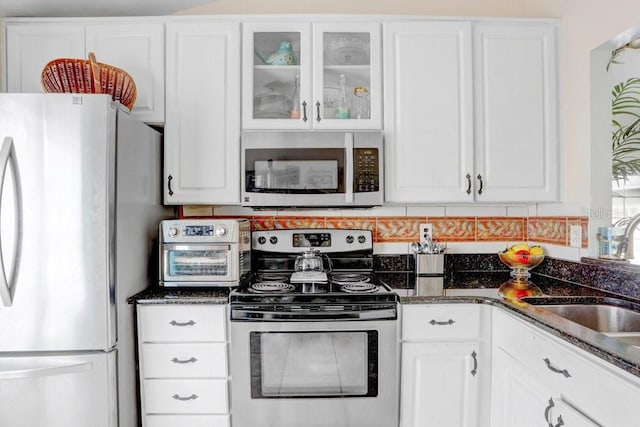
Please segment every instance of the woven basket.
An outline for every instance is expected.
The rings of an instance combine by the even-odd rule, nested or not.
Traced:
[[[46,64],[41,73],[41,83],[45,93],[81,93],[110,94],[113,100],[119,102],[130,110],[135,102],[137,95],[136,85],[132,77],[122,69],[110,65],[97,62],[94,54],[89,52],[89,59],[57,58]]]

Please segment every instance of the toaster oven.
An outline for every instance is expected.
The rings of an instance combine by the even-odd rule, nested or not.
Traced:
[[[245,219],[179,219],[162,221],[159,226],[160,286],[171,287],[233,287],[249,276],[251,269],[251,238],[249,221]]]

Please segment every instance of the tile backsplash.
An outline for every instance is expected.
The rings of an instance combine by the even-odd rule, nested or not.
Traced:
[[[522,216],[372,216],[365,215],[359,216],[304,215],[295,212],[290,215],[282,214],[261,214],[258,210],[246,215],[214,215],[222,217],[242,217],[250,220],[252,230],[304,228],[344,228],[367,229],[372,231],[374,242],[378,244],[391,243],[407,243],[419,240],[419,223],[432,223],[434,240],[442,242],[503,242],[528,241],[553,244],[560,246],[569,246],[569,230],[572,225],[579,225],[582,229],[582,248],[588,248],[588,217],[572,216],[546,216],[542,217]],[[187,207],[181,207],[179,217],[195,217],[212,216],[213,211]]]

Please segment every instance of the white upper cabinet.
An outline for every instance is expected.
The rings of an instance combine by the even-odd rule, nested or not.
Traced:
[[[557,200],[559,191],[559,160],[557,34],[557,24],[550,22],[510,22],[425,21],[386,23],[383,30],[384,60],[384,123],[386,139],[386,201],[394,203],[447,202],[528,202]]]
[[[470,22],[403,22],[384,24],[384,114],[386,167],[385,198],[387,202],[463,201],[472,200],[471,183],[465,176],[473,172],[473,130],[471,26]]]
[[[265,23],[248,22],[243,25],[243,129],[381,129],[382,112],[380,23],[315,23],[297,22]]]
[[[164,198],[165,204],[240,204],[240,23],[202,22],[177,22],[167,24],[167,83],[166,90],[167,106],[165,130]]]
[[[5,87],[7,92],[18,93],[38,93],[43,91],[41,83],[41,72],[45,65],[54,58],[83,58],[85,54],[84,24],[68,24],[58,23],[44,25],[40,24],[6,24],[6,82]]]
[[[131,114],[144,122],[161,124],[164,120],[164,23],[158,22],[142,21],[138,22],[130,21],[123,23],[116,21],[86,21],[75,19],[67,22],[57,20],[49,21],[45,20],[13,22],[6,23],[7,92],[42,93],[41,78],[41,71],[49,61],[59,58],[74,58],[87,59],[90,51],[95,53],[97,61],[118,67],[130,74],[136,83],[137,97]]]
[[[165,81],[164,44],[164,25],[160,23],[144,23],[116,24],[92,24],[86,26],[86,52],[95,52],[98,61],[118,67],[126,71],[136,82],[137,97],[131,113],[139,119],[149,123],[162,123],[164,119],[164,85]]]
[[[478,23],[474,25],[475,128],[476,163],[475,168],[477,201],[554,201],[558,199],[559,159],[557,34],[557,25],[525,23]]]

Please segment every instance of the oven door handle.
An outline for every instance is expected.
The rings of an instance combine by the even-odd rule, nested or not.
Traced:
[[[354,180],[353,174],[354,172],[353,158],[354,144],[354,134],[350,132],[345,133],[345,178],[345,203],[349,204],[353,204],[354,200],[353,180]]]
[[[288,311],[284,312],[237,308],[231,308],[231,321],[256,321],[265,322],[288,321],[345,321],[368,320],[393,320],[397,319],[397,308],[384,308],[372,310],[356,311],[300,311],[292,312]]]

